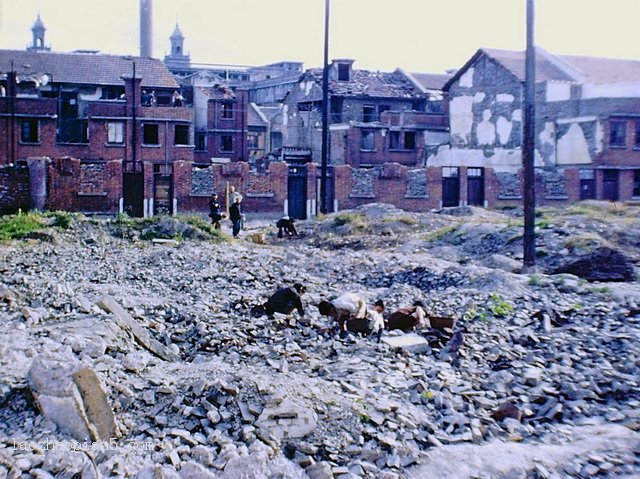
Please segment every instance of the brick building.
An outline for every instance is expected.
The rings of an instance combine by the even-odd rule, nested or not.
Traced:
[[[536,148],[535,154],[537,202],[543,204],[584,199],[627,200],[640,197],[640,61],[555,55],[537,48],[536,57]],[[481,49],[466,63],[446,85],[449,107],[450,143],[428,158],[427,164],[440,170],[443,178],[441,203],[446,206],[462,204],[494,205],[507,202],[520,202],[522,197],[521,149],[525,56],[523,52]]]
[[[193,159],[192,109],[188,108],[172,108],[171,97],[179,85],[161,61],[148,58],[113,56],[89,52],[55,53],[38,49],[26,51],[0,50],[0,90],[5,94],[0,99],[0,164],[10,169],[25,166],[29,168],[32,205],[41,208],[107,212],[127,211],[139,216],[172,211],[174,207],[171,179],[173,161]],[[45,164],[44,168],[36,167],[40,163]]]

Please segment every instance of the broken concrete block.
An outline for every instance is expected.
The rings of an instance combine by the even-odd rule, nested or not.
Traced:
[[[174,352],[153,338],[145,328],[139,324],[123,307],[119,305],[115,299],[109,296],[105,296],[96,304],[106,311],[114,314],[118,323],[122,328],[130,331],[138,342],[146,349],[162,359],[169,361],[174,361],[178,359],[178,355]]]
[[[35,359],[29,372],[27,378],[36,402],[44,417],[52,421],[60,428],[69,433],[78,440],[108,441],[112,438],[117,437],[117,429],[113,413],[106,396],[94,371],[81,367],[79,363],[65,358],[47,358],[40,356]]]
[[[429,345],[426,338],[414,333],[404,335],[383,337],[381,341],[393,348],[399,348],[406,351],[415,353],[422,352],[429,350]]]
[[[89,421],[89,426],[95,428],[95,432],[91,431],[95,441],[99,440],[108,441],[112,438],[117,437],[117,429],[114,416],[106,395],[95,372],[87,368],[74,372],[73,379],[75,384],[80,392],[82,399],[86,416]]]
[[[315,411],[287,400],[276,406],[265,408],[256,423],[256,427],[268,430],[271,434],[279,439],[288,438],[298,438],[306,436],[315,430],[317,423],[317,417]]]

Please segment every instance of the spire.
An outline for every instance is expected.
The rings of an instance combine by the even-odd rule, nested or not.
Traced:
[[[173,39],[183,39],[185,38],[181,31],[177,22],[176,23],[175,28],[170,38]]]
[[[27,51],[50,51],[50,46],[45,46],[45,33],[46,29],[42,20],[39,13],[31,29],[33,36],[33,41],[31,46],[27,47]]]

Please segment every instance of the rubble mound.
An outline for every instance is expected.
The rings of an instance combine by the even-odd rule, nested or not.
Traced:
[[[605,247],[600,247],[588,254],[568,262],[554,270],[552,274],[560,274],[565,273],[575,275],[589,281],[616,282],[625,282],[634,281],[636,277],[634,266],[628,257],[619,251]]]

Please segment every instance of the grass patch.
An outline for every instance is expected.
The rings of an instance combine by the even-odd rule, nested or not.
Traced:
[[[494,292],[490,294],[489,299],[490,301],[489,306],[489,310],[493,316],[498,317],[503,317],[508,315],[514,312],[515,308],[512,304],[506,301],[498,294]]]
[[[535,274],[534,274],[530,276],[528,281],[528,285],[533,286],[539,286],[542,284],[542,280],[540,276]]]
[[[31,212],[25,213],[19,212],[14,215],[3,216],[0,220],[0,240],[6,241],[7,240],[24,238],[28,234],[42,229],[45,225],[40,214]]]
[[[397,221],[404,224],[412,226],[418,224],[418,221],[414,218],[410,216],[405,215],[397,218]]]
[[[366,225],[365,217],[363,215],[354,213],[342,213],[335,216],[333,222],[336,227],[338,227],[346,225],[350,225],[355,228],[364,228]]]
[[[69,229],[71,226],[74,219],[75,215],[69,212],[63,211],[56,211],[50,212],[45,214],[46,217],[52,218],[53,222],[51,225],[62,229]]]
[[[459,228],[456,226],[447,226],[438,229],[428,234],[424,237],[425,241],[434,242],[441,239],[450,234],[455,232]]]

